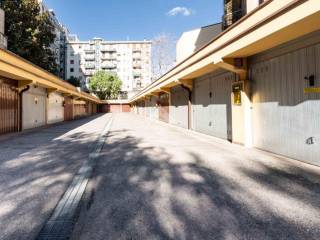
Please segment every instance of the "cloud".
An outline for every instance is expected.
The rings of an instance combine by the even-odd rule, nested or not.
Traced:
[[[189,9],[185,7],[176,7],[172,9],[167,13],[167,15],[172,16],[176,16],[180,14],[184,16],[189,16],[193,14],[195,12],[191,9]]]

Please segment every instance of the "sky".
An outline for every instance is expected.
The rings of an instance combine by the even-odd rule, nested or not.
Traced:
[[[48,7],[53,9],[59,21],[65,25],[73,34],[77,34],[81,40],[88,40],[94,37],[101,37],[107,40],[151,40],[158,35],[162,33],[168,34],[177,39],[183,32],[214,23],[220,22],[222,14],[222,4],[223,0],[43,0]]]

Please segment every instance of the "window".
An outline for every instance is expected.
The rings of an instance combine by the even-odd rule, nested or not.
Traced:
[[[70,68],[70,72],[74,72],[74,68]]]
[[[74,60],[70,60],[70,64],[74,64]]]

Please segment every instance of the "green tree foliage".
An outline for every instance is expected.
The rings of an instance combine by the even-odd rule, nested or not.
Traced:
[[[112,73],[103,71],[97,71],[90,80],[89,85],[89,89],[96,94],[99,98],[103,100],[108,99],[117,99],[119,95],[120,89],[121,91],[122,82],[116,73]]]
[[[8,49],[13,52],[22,57],[41,67],[54,74],[58,75],[58,67],[54,56],[54,52],[49,48],[55,41],[54,27],[50,21],[48,13],[40,14],[40,9],[37,0],[0,0],[0,7],[4,10],[6,15],[5,20],[5,34],[8,38]]]
[[[80,87],[81,83],[80,84],[80,79],[73,76],[71,76],[68,80],[69,83],[76,87]]]

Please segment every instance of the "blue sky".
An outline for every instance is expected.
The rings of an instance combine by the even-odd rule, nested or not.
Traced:
[[[77,34],[81,40],[87,40],[96,37],[101,37],[107,40],[135,40],[152,39],[160,33],[167,33],[172,35],[173,37],[178,38],[182,32],[221,21],[222,9],[222,4],[223,0],[45,0],[46,5],[54,10],[59,20],[69,28],[71,32]]]

